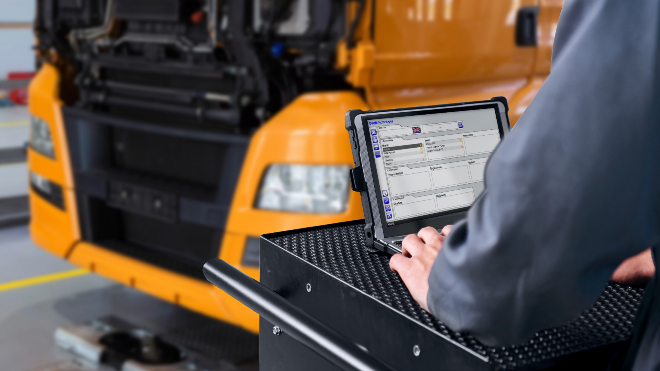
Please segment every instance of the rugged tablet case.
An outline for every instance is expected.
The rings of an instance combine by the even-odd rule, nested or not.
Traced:
[[[351,144],[352,152],[355,168],[349,170],[352,190],[361,194],[361,200],[365,219],[364,232],[367,246],[371,248],[377,248],[384,251],[384,247],[378,246],[374,246],[374,230],[373,219],[379,216],[372,214],[372,209],[369,203],[369,198],[367,192],[367,186],[364,180],[364,173],[359,151],[357,129],[354,122],[356,117],[361,114],[372,113],[382,113],[390,111],[401,111],[444,107],[465,105],[479,103],[486,103],[495,101],[500,102],[504,105],[505,109],[506,123],[510,128],[510,123],[508,114],[509,110],[507,98],[501,96],[491,98],[491,100],[456,103],[438,105],[424,106],[373,111],[353,110],[348,111],[345,116],[345,127],[348,132]]]

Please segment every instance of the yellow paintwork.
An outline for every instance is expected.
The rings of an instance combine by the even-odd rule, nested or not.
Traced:
[[[306,94],[299,97],[258,130],[252,139],[235,194],[219,257],[258,280],[258,268],[240,266],[244,246],[248,236],[257,237],[265,233],[363,218],[359,195],[351,192],[346,210],[338,214],[313,214],[285,213],[254,209],[255,196],[264,170],[272,163],[319,164],[341,164],[349,166],[353,165],[348,136],[343,124],[344,113],[350,109],[366,108],[364,101],[354,92]],[[199,312],[243,327],[252,332],[258,332],[258,316],[237,301],[209,284],[177,274],[119,254],[80,240],[73,192],[65,176],[64,168],[70,169],[68,158],[61,155],[63,145],[61,122],[59,128],[50,122],[60,120],[61,103],[57,99],[57,70],[49,66],[40,71],[31,88],[41,92],[31,102],[30,111],[50,123],[56,145],[56,161],[51,160],[30,150],[30,169],[65,187],[66,212],[59,210],[30,191],[32,219],[31,234],[36,244],[57,255],[68,258],[70,262],[101,275],[161,298]],[[49,107],[56,112],[49,116],[44,112]],[[52,95],[47,100],[47,91]]]
[[[359,194],[350,191],[347,207],[343,213],[333,214],[307,214],[255,209],[254,205],[262,176],[269,165],[281,163],[294,164],[344,165],[353,166],[353,161],[347,132],[344,128],[344,114],[351,109],[366,109],[366,103],[355,92],[341,92],[339,93],[316,93],[304,94],[282,110],[258,131],[252,138],[233,200],[220,253],[220,258],[237,267],[254,278],[258,280],[258,269],[240,266],[244,247],[247,236],[257,237],[266,233],[322,225],[363,218],[362,208]],[[239,324],[256,331],[258,316],[220,290],[216,290],[222,299],[225,308]]]
[[[513,127],[537,93],[545,80],[546,76],[536,76],[531,78],[527,85],[515,95],[514,98],[509,101],[510,109],[509,115],[512,127]]]
[[[386,0],[378,3],[375,14],[375,45],[374,68],[370,84],[374,88],[451,84],[451,83],[508,79],[531,75],[536,47],[517,47],[514,42],[515,36],[515,20],[519,8],[523,6],[536,5],[536,0],[505,1],[499,0],[484,1],[474,0],[416,0],[412,1]]]
[[[552,54],[552,47],[554,43],[555,34],[559,17],[564,0],[540,0],[539,8],[538,49],[534,72],[537,74],[544,74],[546,75],[550,73],[550,66]]]
[[[342,61],[341,65],[348,64],[350,68],[347,80],[355,86],[365,88],[367,101],[372,108],[380,109],[489,99],[494,96],[505,96],[510,102],[512,126],[516,122],[536,92],[549,73],[554,34],[563,0],[498,0],[486,1],[464,0],[385,0],[378,3],[375,10],[374,39],[369,38],[365,23],[360,23],[358,29],[365,36],[350,53],[350,61]],[[516,15],[519,9],[528,6],[539,6],[538,47],[518,47],[514,44]]]
[[[210,284],[186,277],[122,255],[85,242],[79,242],[76,246],[69,258],[70,262],[98,274],[143,291],[167,301],[178,304],[207,315],[230,322],[236,322],[227,309],[225,303],[220,299],[221,293]],[[258,329],[255,322],[240,318],[242,325],[255,333]]]
[[[69,253],[74,243],[80,239],[80,234],[76,204],[72,188],[72,176],[61,111],[62,103],[59,98],[59,90],[60,76],[58,70],[50,64],[44,64],[32,81],[29,87],[29,110],[32,115],[40,118],[48,123],[54,144],[55,160],[28,149],[28,165],[30,170],[62,186],[64,195],[65,211],[60,210],[37,196],[30,189],[30,208],[31,216],[30,229],[32,237],[35,243],[54,254],[64,257]]]
[[[358,194],[351,192],[346,212],[338,214],[320,214],[286,213],[255,209],[253,206],[262,175],[268,166],[275,163],[337,165],[353,165],[348,135],[344,127],[344,114],[351,109],[366,109],[366,105],[356,92],[342,92],[340,93],[314,93],[302,95],[281,111],[257,132],[252,139],[235,194],[227,226],[227,231],[258,236],[265,233],[362,218],[362,209]]]
[[[509,98],[511,124],[515,123],[533,98],[550,71],[550,60],[554,32],[563,0],[385,0],[376,2],[368,0],[355,32],[355,47],[348,49],[345,39],[338,44],[335,68],[345,72],[347,81],[363,91],[363,95],[357,91],[308,93],[299,97],[260,128],[252,137],[232,202],[219,257],[258,280],[258,268],[240,266],[246,239],[268,233],[362,218],[362,209],[358,193],[350,193],[346,210],[338,214],[309,214],[277,212],[253,208],[262,176],[269,165],[279,163],[333,165],[353,165],[347,132],[344,128],[344,113],[351,109],[379,109],[488,99],[500,95]],[[31,219],[30,230],[34,241],[43,248],[77,265],[160,298],[247,329],[253,332],[258,331],[258,316],[234,299],[210,285],[81,241],[70,166],[61,113],[60,74],[51,64],[44,64],[30,86],[30,112],[50,124],[57,159],[51,160],[29,149],[29,166],[31,170],[63,186],[66,210],[57,209],[30,191]],[[539,5],[539,46],[521,48],[514,45],[515,16],[520,7]],[[348,2],[347,28],[355,15],[358,2]],[[371,13],[375,21],[372,38]]]

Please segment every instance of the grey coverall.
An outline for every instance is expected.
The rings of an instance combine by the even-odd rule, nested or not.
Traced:
[[[486,190],[470,209],[466,220],[455,224],[435,262],[429,278],[428,304],[432,313],[454,330],[469,332],[487,345],[509,345],[525,341],[542,328],[564,324],[593,305],[616,267],[625,259],[657,244],[660,236],[660,0],[570,0],[565,2],[556,32],[551,74],[517,124],[492,155],[485,173]],[[647,321],[635,365],[635,371],[660,368],[660,305],[656,301]]]

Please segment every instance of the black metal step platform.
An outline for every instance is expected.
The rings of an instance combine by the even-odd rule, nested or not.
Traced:
[[[357,221],[315,228],[271,234],[262,236],[260,258],[260,282],[265,286],[357,344],[371,355],[398,369],[496,370],[513,369],[598,369],[604,367],[615,350],[629,337],[644,290],[611,283],[607,286],[593,308],[581,314],[572,322],[562,326],[539,331],[531,340],[515,346],[496,348],[485,346],[468,334],[454,332],[433,316],[422,309],[413,299],[397,274],[389,269],[389,256],[367,248],[363,239],[363,222]],[[275,336],[272,325],[262,317],[260,324],[260,364],[262,369],[338,369],[283,332]]]

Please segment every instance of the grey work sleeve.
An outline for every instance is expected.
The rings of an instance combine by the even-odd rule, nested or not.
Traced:
[[[526,340],[540,329],[565,323],[593,305],[617,265],[629,256],[640,252],[658,241],[660,178],[660,100],[658,92],[658,43],[659,1],[597,1],[575,0],[565,2],[558,26],[551,74],[518,123],[492,156],[486,170],[486,190],[469,211],[467,219],[457,224],[447,238],[430,274],[428,300],[430,311],[452,329],[471,333],[487,345],[509,345]]]

